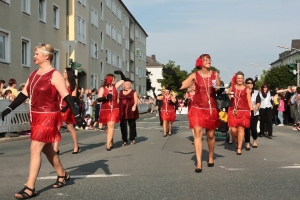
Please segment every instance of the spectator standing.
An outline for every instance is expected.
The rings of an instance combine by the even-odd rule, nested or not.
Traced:
[[[284,105],[285,103],[283,99],[283,96],[280,92],[278,95],[279,106],[278,107],[278,117],[280,121],[278,124],[278,126],[284,126],[283,121],[283,113],[285,110],[285,105]]]
[[[10,89],[12,93],[12,95],[15,99],[18,94],[19,93],[17,89],[15,88],[17,83],[15,79],[9,79],[8,84],[10,85],[5,89]]]

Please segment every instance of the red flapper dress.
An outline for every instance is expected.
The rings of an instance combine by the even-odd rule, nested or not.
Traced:
[[[70,109],[69,107],[65,113],[61,112],[62,120],[64,122],[67,124],[76,124],[76,122],[75,118]],[[61,98],[60,103],[60,107],[62,108],[66,106],[67,105],[65,101]],[[70,85],[69,87],[68,85],[67,89],[70,96],[72,96],[72,93]]]
[[[167,98],[164,96],[163,95],[161,110],[161,117],[163,121],[167,121],[174,122],[176,118],[175,108],[174,105],[173,105],[168,101],[171,100],[171,97]]]
[[[28,97],[30,100],[30,113],[29,113],[31,121],[30,123],[31,127],[31,135],[30,139],[33,140],[45,143],[52,143],[56,141],[58,142],[62,139],[58,128],[62,125],[62,121],[60,112],[59,101],[59,94],[57,90],[54,85],[52,85],[51,81],[53,74],[56,70],[52,70],[48,72],[43,75],[36,74],[38,70],[36,70],[30,75],[27,88]]]
[[[195,72],[196,79],[195,80],[195,87],[196,85],[195,93],[193,99],[190,104],[191,106],[189,112],[189,116],[190,128],[193,128],[197,126],[211,130],[215,130],[216,128],[220,126],[220,121],[215,99],[216,95],[215,90],[213,87],[216,83],[216,77],[217,75],[215,71],[211,71],[211,75],[208,77],[204,77],[199,74],[199,72]]]
[[[251,127],[250,126],[250,119],[251,115],[250,108],[248,103],[247,94],[247,87],[243,88],[245,89],[240,90],[235,87],[232,87],[232,91],[230,92],[234,92],[234,98],[231,98],[232,105],[228,110],[228,126],[231,127],[235,127],[239,126],[247,128]],[[236,109],[236,116],[234,113],[234,109]]]
[[[137,105],[135,111],[132,111],[132,108],[134,104],[134,96],[135,90],[131,90],[130,93],[126,94],[127,95],[123,94],[123,90],[119,92],[119,118],[122,119],[138,119],[139,117],[139,113]]]
[[[120,122],[119,117],[119,106],[117,102],[117,100],[118,94],[115,85],[112,90],[109,91],[106,87],[104,87],[103,96],[101,97],[105,97],[110,93],[111,93],[113,97],[111,100],[104,101],[102,104],[100,113],[99,122],[99,123],[103,123],[101,124],[106,125],[108,122],[113,121],[117,123],[119,123]]]

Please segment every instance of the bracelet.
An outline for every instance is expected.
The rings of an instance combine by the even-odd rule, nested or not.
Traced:
[[[6,107],[12,111],[12,107],[11,109],[8,105],[8,107]]]
[[[79,114],[73,117],[76,117],[74,118],[81,116]]]

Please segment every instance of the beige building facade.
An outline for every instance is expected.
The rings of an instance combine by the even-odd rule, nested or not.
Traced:
[[[95,88],[99,88],[102,84],[106,74],[112,73],[116,70],[122,70],[126,77],[130,77],[134,82],[133,88],[141,95],[146,95],[146,39],[148,35],[121,0],[68,0],[64,1],[58,0],[0,0],[0,15],[1,19],[8,19],[10,21],[0,20],[0,79],[8,80],[10,78],[15,78],[18,82],[25,82],[30,73],[38,67],[33,64],[33,48],[39,44],[48,43],[55,47],[55,61],[54,66],[63,73],[64,67],[70,67],[69,58],[82,66],[76,72],[78,76],[78,86],[89,89]],[[121,79],[117,74],[117,80]]]

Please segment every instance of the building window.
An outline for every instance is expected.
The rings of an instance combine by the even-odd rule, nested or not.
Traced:
[[[91,88],[98,88],[98,75],[93,73],[92,75],[91,73]]]
[[[103,65],[103,61],[101,61],[100,64],[101,78],[101,80],[104,80],[104,74]]]
[[[78,0],[78,2],[82,4],[84,6],[86,6],[86,0]]]
[[[0,62],[4,62],[9,63],[10,61],[10,56],[9,58],[10,52],[9,54],[10,44],[10,33],[5,31],[1,29],[0,30]]]
[[[117,41],[116,36],[116,32],[117,32],[115,27],[113,25],[112,28],[112,39],[115,41]]]
[[[100,40],[101,50],[103,51],[104,50],[103,37],[103,32],[101,30],[100,36]]]
[[[109,21],[106,21],[106,33],[110,38],[111,36],[111,25]]]
[[[111,52],[108,48],[106,51],[106,62],[107,64],[111,64]]]
[[[53,24],[54,28],[60,29],[59,28],[59,10],[58,6],[54,5],[53,6]]]
[[[22,58],[22,66],[27,67],[31,66],[30,65],[30,48],[31,50],[30,44],[30,40],[28,39],[22,38],[22,54],[21,52]]]
[[[91,57],[95,59],[98,59],[98,43],[96,41],[92,40],[91,41]]]
[[[114,0],[112,0],[112,10],[113,14],[117,15],[116,14],[116,4]]]
[[[103,21],[104,17],[103,8],[103,3],[101,0],[100,6],[100,10],[101,14],[100,15],[101,20]]]
[[[97,28],[98,28],[98,11],[92,7],[91,8],[91,24]]]
[[[126,50],[129,50],[129,39],[127,37],[125,40]]]
[[[126,28],[130,29],[129,28],[129,19],[130,18],[126,17],[126,21],[125,22]]]
[[[39,0],[39,20],[46,23],[46,0]]]
[[[86,24],[84,19],[79,16],[77,18],[77,33],[78,41],[84,44],[86,44]]]
[[[122,40],[121,32],[119,31],[117,31],[117,40],[118,44],[120,44],[121,46]]]
[[[22,12],[29,14],[30,14],[30,0],[21,0],[21,8]]]
[[[59,59],[60,61],[59,56],[59,51],[55,49],[53,55],[52,65],[55,69],[59,70]]]
[[[106,0],[106,5],[110,10],[111,8],[111,0]]]
[[[119,6],[117,8],[117,16],[120,21],[122,20],[122,12]]]
[[[1,0],[1,1],[6,3],[9,4],[10,4],[10,0]]]
[[[129,63],[126,59],[126,71],[129,72]]]

